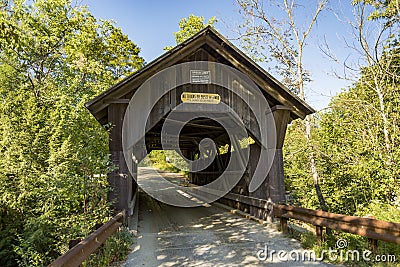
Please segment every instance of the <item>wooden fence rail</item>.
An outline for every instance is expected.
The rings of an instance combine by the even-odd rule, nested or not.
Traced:
[[[115,216],[106,223],[92,233],[87,237],[58,258],[48,266],[51,267],[59,267],[64,266],[73,267],[78,266],[85,260],[99,247],[106,241],[106,239],[116,232],[123,223],[125,219],[125,211],[122,211]]]
[[[297,220],[311,224],[315,226],[318,243],[321,243],[323,238],[323,227],[350,233],[369,238],[373,250],[377,250],[377,240],[400,244],[400,223],[388,222],[379,220],[372,218],[366,218],[354,216],[350,216],[321,211],[286,205],[273,204],[269,201],[265,200],[232,193],[229,193],[223,198],[247,204],[251,206],[272,211],[274,217],[280,218],[281,230],[286,233],[288,230],[287,224],[289,219]]]
[[[274,216],[280,218],[282,231],[287,231],[287,223],[288,219],[294,219],[309,223],[317,227],[316,231],[319,242],[322,241],[322,228],[325,227],[362,236],[375,240],[380,240],[393,243],[400,244],[400,223],[387,222],[370,218],[366,218],[332,213],[316,210],[284,205],[274,205]]]

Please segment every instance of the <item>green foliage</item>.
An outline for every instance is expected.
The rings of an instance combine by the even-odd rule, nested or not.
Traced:
[[[107,147],[107,133],[93,118],[85,108],[84,103],[126,75],[142,66],[144,60],[138,56],[139,48],[110,22],[96,19],[82,6],[73,6],[69,0],[39,0],[35,1],[14,1],[0,9],[0,141],[1,156],[0,161],[0,223],[1,249],[0,266],[43,266],[65,251],[69,240],[86,236],[95,223],[105,221],[109,216],[107,199],[108,187],[106,176],[110,169]]]
[[[353,4],[357,4],[361,3],[361,2],[372,6],[375,10],[371,13],[369,18],[373,20],[379,19],[383,18],[387,20],[390,24],[400,19],[400,5],[399,1],[395,0],[353,0]]]
[[[309,191],[310,183],[307,179],[308,175],[307,150],[311,149],[315,155],[318,171],[321,177],[321,187],[331,212],[362,216],[369,214],[383,220],[400,221],[400,207],[399,203],[400,189],[400,169],[398,165],[400,158],[400,130],[399,126],[400,116],[400,70],[399,65],[400,53],[399,44],[396,40],[397,36],[386,34],[381,42],[386,44],[381,53],[375,53],[379,57],[369,65],[362,68],[358,79],[351,88],[345,90],[332,99],[328,109],[314,117],[311,147],[306,146],[305,138],[301,135],[303,125],[295,120],[288,129],[285,145],[285,170],[287,178],[287,187],[291,192],[298,204],[310,208],[318,208],[314,193]],[[380,7],[384,5],[390,6],[390,2],[370,1],[358,1],[373,5],[379,4],[378,10],[372,11],[371,16],[377,12],[381,12]],[[389,32],[398,32],[398,26],[394,21],[389,25],[382,21]]]
[[[322,113],[314,126],[313,143],[312,148],[317,155],[316,159],[322,179],[321,183],[330,211],[352,215],[356,214],[362,216],[370,213],[376,216],[395,221],[400,221],[398,196],[400,195],[400,170],[398,166],[400,134],[398,127],[398,122],[400,118],[399,101],[399,85],[385,87],[386,116],[388,120],[391,149],[387,149],[383,132],[383,125],[378,98],[375,91],[361,81],[347,91],[340,94],[332,100],[329,111]],[[288,130],[285,148],[285,168],[287,179],[287,187],[302,206],[317,208],[316,199],[309,190],[307,159],[304,138],[301,134],[301,123],[294,121]],[[387,217],[388,212],[394,216]],[[369,75],[364,73],[363,79]],[[390,205],[393,209],[389,209]]]
[[[140,164],[139,166],[142,167],[152,167],[161,170],[172,172],[180,172],[180,169],[169,162],[167,161],[167,157],[172,157],[172,151],[156,150],[152,150],[147,156]],[[178,158],[180,158],[178,154],[174,155]]]
[[[286,190],[288,190],[293,198],[294,202],[293,204],[309,208],[314,208],[318,207],[318,200],[314,191],[309,189],[313,187],[313,183],[309,176],[311,176],[308,157],[308,153],[310,149],[307,145],[306,138],[304,134],[304,125],[300,120],[296,120],[288,127],[285,140],[284,152],[284,161],[286,181]]]
[[[215,16],[209,19],[207,23],[204,22],[204,17],[191,14],[186,18],[182,18],[179,23],[179,26],[180,30],[174,33],[176,44],[179,44],[183,42],[191,37],[203,29],[209,26],[213,27],[214,23],[218,22]],[[166,50],[170,50],[174,47],[170,46],[168,46],[163,49]]]
[[[399,104],[400,80],[396,74],[400,70],[396,60],[386,60],[386,53],[381,60],[392,64],[386,68],[390,74],[391,79],[384,79],[387,75],[379,77],[385,101],[380,101],[374,82],[374,72],[370,69],[379,67],[375,66],[364,69],[360,78],[352,87],[333,98],[329,106],[329,110],[322,112],[316,117],[313,125],[312,148],[316,155],[316,162],[321,178],[321,184],[330,212],[359,216],[373,215],[378,219],[387,221],[400,222],[400,182],[399,154],[400,132],[398,126],[400,115]],[[313,208],[318,208],[318,204],[315,194],[309,190],[307,158],[304,136],[300,134],[303,126],[300,121],[294,121],[288,129],[285,144],[285,167],[287,188],[291,191],[297,205]],[[359,236],[334,231],[333,236],[320,247],[314,244],[313,238],[308,235],[301,235],[302,242],[318,252],[323,249],[334,248],[336,240],[340,238],[347,240],[349,245],[346,249],[362,251],[369,248],[367,239]],[[394,244],[379,241],[379,255],[399,255],[400,247]],[[358,262],[349,261],[345,263],[354,266],[383,266],[376,263],[362,261]],[[387,147],[384,131],[384,122],[382,114],[386,114],[389,142]],[[388,53],[393,53],[392,58],[400,57],[397,49],[389,49]],[[384,103],[384,113],[381,108],[381,103]]]
[[[362,68],[358,80],[349,88],[332,99],[328,109],[314,116],[311,148],[306,148],[301,122],[295,120],[288,129],[284,148],[285,152],[284,156],[287,188],[291,191],[297,205],[313,208],[319,208],[315,194],[308,189],[312,186],[308,180],[307,149],[311,149],[316,156],[316,163],[321,179],[321,187],[330,212],[359,216],[373,215],[378,219],[387,221],[400,222],[400,130],[399,126],[400,116],[400,69],[399,65],[400,53],[398,35],[394,34],[386,34],[383,41],[384,45],[382,53],[375,51],[377,58],[369,65]],[[349,245],[346,249],[362,251],[368,249],[368,243],[366,238],[355,235],[333,231],[333,235],[320,247],[311,244],[315,241],[308,235],[302,235],[303,242],[317,251],[336,247],[335,243],[338,238],[346,239]],[[380,8],[386,5],[390,8],[390,1],[356,1],[379,6],[370,14],[370,18],[377,20],[379,16],[386,18],[381,21],[390,33],[398,32],[399,28],[395,19],[389,16]],[[389,254],[398,256],[400,252],[400,246],[380,241],[378,254],[383,255]],[[357,262],[349,260],[345,263],[352,266],[397,266],[398,263],[390,264],[376,263],[364,261]]]
[[[184,42],[184,41],[197,33],[208,26],[212,26],[217,21],[215,16],[209,19],[207,23],[204,23],[204,17],[191,14],[186,18],[182,18],[179,23],[179,25],[180,31],[174,33],[177,44]]]

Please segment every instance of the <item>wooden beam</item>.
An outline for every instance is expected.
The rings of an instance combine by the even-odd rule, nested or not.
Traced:
[[[106,99],[102,102],[105,104],[129,104],[130,100],[131,99],[127,99],[121,98],[122,99],[114,98],[109,98],[111,99]]]

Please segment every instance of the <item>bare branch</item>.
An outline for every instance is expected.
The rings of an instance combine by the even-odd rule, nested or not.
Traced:
[[[302,43],[301,45],[304,46],[304,43],[311,30],[316,22],[319,15],[326,6],[328,4],[328,0],[324,0],[319,2],[317,9],[307,29],[303,34]]]
[[[325,33],[323,38],[324,42],[323,45],[319,44],[318,43],[318,47],[320,50],[326,57],[334,62],[338,63],[339,61],[339,60],[335,54],[330,48],[330,47],[326,38],[326,34]]]

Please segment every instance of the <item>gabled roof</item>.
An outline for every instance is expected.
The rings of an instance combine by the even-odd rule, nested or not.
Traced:
[[[292,109],[291,114],[292,119],[303,118],[307,115],[316,111],[290,91],[282,84],[247,56],[230,42],[211,27],[207,27],[189,39],[170,50],[146,65],[146,66],[124,79],[85,104],[88,109],[95,117],[99,122],[103,124],[107,123],[108,107],[110,103],[128,103],[131,95],[143,82],[159,71],[166,68],[179,63],[187,57],[195,52],[205,46],[216,56],[221,58],[235,68],[247,75],[279,105],[283,105]]]

